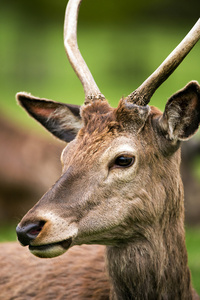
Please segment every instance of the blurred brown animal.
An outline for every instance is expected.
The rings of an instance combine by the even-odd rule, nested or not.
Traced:
[[[95,253],[91,254],[87,245],[80,249],[82,258],[78,259],[79,253],[75,254],[76,250],[69,250],[70,261],[66,255],[58,266],[56,257],[54,267],[49,271],[51,263],[43,262],[35,271],[35,261],[13,244],[3,245],[1,249],[1,262],[5,259],[5,252],[8,259],[1,276],[1,294],[13,299],[38,298],[41,294],[43,299],[116,299],[199,299],[191,285],[190,273],[187,262],[187,253],[185,245],[183,188],[180,173],[180,144],[194,135],[200,124],[200,85],[194,80],[169,99],[163,114],[156,108],[148,105],[154,92],[175,69],[200,38],[200,19],[186,37],[161,65],[139,88],[124,99],[121,99],[117,108],[111,108],[98,88],[78,49],[76,35],[78,11],[81,0],[70,0],[67,6],[64,31],[65,48],[72,65],[83,85],[85,93],[85,104],[81,107],[37,98],[25,93],[18,93],[17,100],[27,112],[57,137],[69,143],[64,149],[61,156],[62,166],[62,175],[40,200],[23,218],[17,228],[18,239],[23,246],[28,246],[33,255],[44,258],[52,258],[62,254],[74,246],[85,244],[97,244],[106,246],[106,267],[109,278],[109,286],[104,270],[101,246],[93,246]],[[37,277],[45,273],[42,282],[49,283],[42,291]],[[60,264],[64,264],[68,271],[61,273],[58,279],[56,268],[61,268]],[[13,281],[15,271],[21,279],[21,283]],[[77,281],[69,282],[71,286],[67,288],[68,274]],[[20,265],[24,265],[18,274],[19,263],[16,254],[20,256]],[[61,286],[62,274],[66,281]],[[54,284],[60,287],[55,293]],[[23,286],[23,278],[26,278],[27,284]],[[82,284],[84,278],[89,275],[88,279]],[[99,276],[97,281],[91,279]],[[8,272],[12,269],[12,275]]]
[[[0,150],[0,223],[16,223],[23,214],[34,204],[36,199],[40,198],[43,193],[59,178],[61,172],[60,163],[60,155],[63,144],[48,138],[40,137],[34,133],[24,129],[12,122],[1,114],[0,117],[0,139],[1,143]]]
[[[200,139],[194,138],[182,144],[181,150],[182,154],[181,167],[181,175],[184,187],[185,201],[185,220],[187,224],[194,225],[199,224],[200,220],[200,180],[196,177],[194,171],[194,167],[200,167],[196,165],[200,158]]]
[[[108,277],[105,271],[104,254],[104,246],[91,246],[85,245],[73,248],[64,256],[51,259],[40,260],[32,255],[27,251],[22,251],[21,246],[14,242],[7,244],[8,243],[1,244],[1,260],[0,264],[1,268],[0,277],[0,286],[1,290],[0,297],[1,300],[9,300],[13,299],[22,300],[32,299],[36,300],[40,299],[48,300],[83,299],[104,300],[109,299],[109,284]]]

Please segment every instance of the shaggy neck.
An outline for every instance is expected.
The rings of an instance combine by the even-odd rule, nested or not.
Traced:
[[[112,287],[111,290],[111,299],[115,300],[130,299],[145,300],[166,299],[178,299],[187,300],[192,299],[192,294],[190,274],[187,264],[187,253],[185,245],[185,239],[183,226],[180,222],[176,224],[173,223],[167,231],[160,232],[162,228],[152,230],[151,240],[146,240],[129,243],[119,247],[107,247],[107,265]]]

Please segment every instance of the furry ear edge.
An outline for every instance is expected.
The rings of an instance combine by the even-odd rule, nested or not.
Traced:
[[[24,108],[28,114],[36,120],[50,132],[55,136],[60,139],[66,142],[69,142],[75,138],[78,132],[82,127],[82,121],[80,115],[80,106],[77,105],[65,104],[42,98],[35,97],[30,94],[23,92],[19,92],[21,93],[17,93],[16,97],[18,104]]]
[[[178,141],[182,141],[187,140],[194,135],[198,128],[200,124],[200,87],[197,81],[192,81],[186,85],[183,89],[179,91],[170,98],[165,106],[165,110],[162,117],[160,118],[159,123],[160,126],[167,139],[175,142]]]

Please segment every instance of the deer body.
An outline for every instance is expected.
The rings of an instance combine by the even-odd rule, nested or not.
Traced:
[[[168,100],[164,113],[148,104],[155,90],[173,71],[200,38],[200,22],[199,20],[190,33],[157,70],[135,91],[127,97],[120,100],[117,108],[111,108],[96,85],[78,49],[76,41],[76,29],[78,10],[81,0],[70,0],[66,12],[64,41],[69,59],[83,85],[85,93],[85,102],[82,107],[54,102],[50,100],[37,98],[25,93],[18,93],[17,98],[20,105],[32,116],[56,136],[68,143],[61,155],[62,169],[61,177],[30,211],[25,215],[17,227],[18,239],[23,246],[28,246],[32,254],[42,258],[52,258],[62,254],[74,246],[98,244],[106,246],[106,267],[109,278],[109,286],[105,274],[101,251],[96,245],[92,257],[94,262],[97,256],[100,266],[86,262],[90,255],[87,247],[81,248],[82,254],[86,252],[86,260],[76,259],[78,252],[72,251],[66,261],[66,268],[76,274],[77,268],[79,275],[78,284],[73,285],[65,297],[58,293],[57,299],[106,299],[110,293],[110,300],[125,299],[198,299],[191,286],[190,272],[187,263],[187,253],[185,245],[184,220],[184,200],[182,182],[180,176],[180,143],[188,139],[197,131],[200,121],[200,85],[195,81],[190,82],[186,87],[175,94]],[[99,273],[91,288],[91,276],[87,277],[96,267]],[[80,283],[86,276],[89,294],[80,289]],[[49,272],[49,265],[42,262],[40,268]],[[56,259],[55,268],[60,260]],[[60,282],[58,277],[54,282]],[[28,287],[24,294],[28,293]]]
[[[85,245],[73,248],[69,250],[68,255],[51,259],[39,260],[24,249],[22,250],[20,245],[14,242],[12,243],[5,243],[0,245],[1,270],[0,277],[0,287],[1,291],[0,296],[0,300],[9,300],[13,299],[20,300],[25,300],[30,299],[35,300],[39,299],[48,300],[69,300],[74,299],[76,300],[83,299],[104,300],[109,299],[109,284],[108,277],[105,271],[104,256],[104,246],[91,246]]]

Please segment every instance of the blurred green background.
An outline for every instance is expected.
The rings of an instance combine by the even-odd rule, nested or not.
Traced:
[[[147,78],[183,38],[197,20],[200,7],[199,0],[192,1],[150,0],[138,0],[134,1],[128,0],[119,1],[109,0],[86,0],[81,4],[78,32],[79,47],[94,77],[102,92],[115,107],[121,97],[130,93]],[[1,108],[7,113],[26,122],[28,119],[16,105],[14,99],[15,93],[19,91],[28,91],[35,95],[73,103],[82,104],[84,97],[82,88],[66,58],[63,43],[63,23],[66,1],[49,1],[45,0],[27,1],[18,0],[1,2],[0,17],[0,37],[1,41],[0,54],[1,67],[0,72],[1,94]],[[200,77],[199,68],[199,59],[200,45],[198,43],[179,68],[156,93],[152,99],[152,104],[156,104],[163,109],[167,99],[176,91],[181,88],[189,81]]]
[[[200,0],[166,0],[162,1],[156,0],[125,0],[121,1],[111,0],[83,0],[80,11],[78,34],[79,47],[100,89],[109,101],[111,105],[116,106],[120,98],[129,94],[141,84],[159,65],[183,38],[199,18]],[[30,91],[33,95],[70,103],[82,104],[84,100],[83,89],[67,60],[63,45],[63,24],[66,1],[62,0],[57,1],[45,0],[26,1],[22,0],[1,1],[0,8],[0,113],[10,122],[23,130],[45,134],[43,130],[16,105],[15,94],[19,91]],[[159,89],[152,98],[151,104],[159,107],[163,110],[167,99],[175,92],[192,80],[200,81],[200,43],[198,43],[181,65]],[[187,245],[189,253],[189,262],[191,267],[194,284],[200,295],[200,225],[187,228]],[[0,232],[0,241],[11,240],[15,239],[14,225],[6,227],[2,225]],[[200,179],[200,160],[196,160],[194,172]]]

